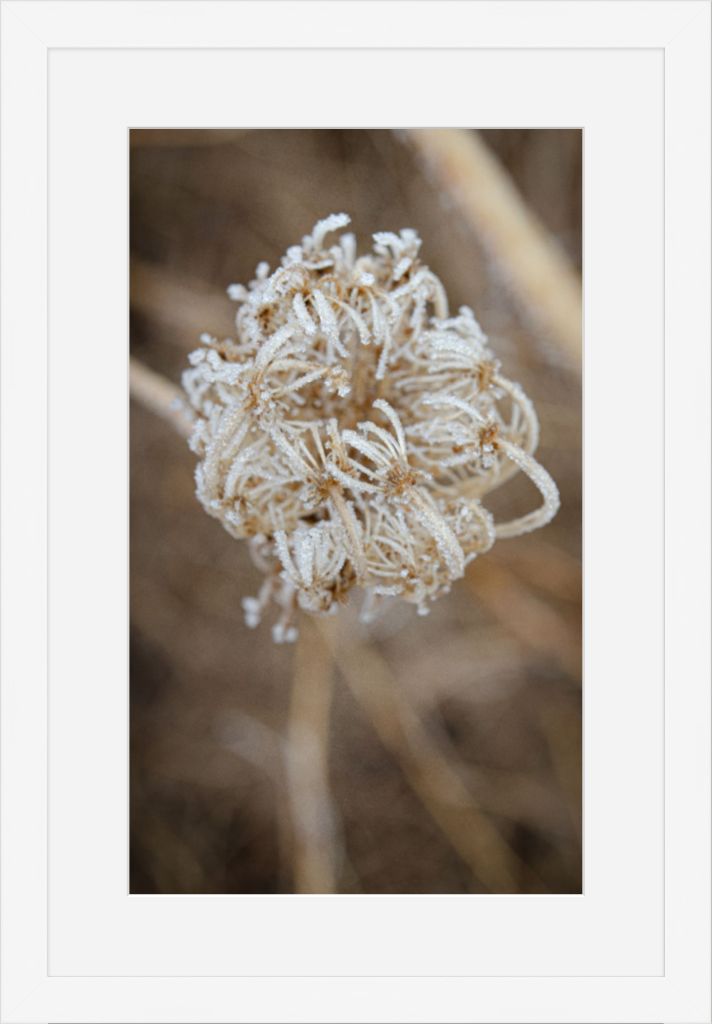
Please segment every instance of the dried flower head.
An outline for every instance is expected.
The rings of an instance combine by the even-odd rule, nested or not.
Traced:
[[[271,600],[282,610],[272,635],[279,642],[296,639],[295,609],[320,614],[333,612],[355,586],[365,590],[364,615],[370,617],[383,596],[399,596],[426,614],[429,602],[447,592],[472,559],[491,548],[496,538],[515,536],[546,524],[559,508],[558,488],[533,457],[539,429],[532,405],[519,386],[504,378],[471,309],[464,307],[450,318],[443,284],[419,258],[420,240],[414,230],[375,233],[373,251],[358,257],[353,234],[343,234],[334,245],[326,237],[350,223],[345,213],[322,219],[300,244],[289,248],[275,272],[262,262],[248,288],[232,284],[227,292],[238,305],[235,338],[220,340],[204,334],[182,381],[197,418],[190,445],[200,459],[196,471],[197,497],[235,538],[248,538],[253,558],[266,577],[258,597],[243,600],[247,625],[256,626]],[[480,499],[520,470],[531,478],[544,499],[538,508],[515,521],[496,524]]]

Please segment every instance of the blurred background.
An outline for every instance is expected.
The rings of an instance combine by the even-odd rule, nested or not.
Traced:
[[[508,377],[522,384],[541,417],[541,441],[537,456],[559,485],[563,506],[553,523],[538,532],[499,542],[421,619],[412,607],[395,603],[387,616],[365,627],[352,607],[319,625],[306,620],[298,646],[274,646],[268,623],[252,632],[242,622],[241,598],[256,592],[260,579],[245,548],[205,514],[192,493],[195,458],[169,424],[140,402],[131,403],[131,883],[132,893],[380,893],[581,892],[581,393],[579,341],[556,302],[578,285],[581,262],[581,132],[572,130],[504,130],[443,134],[344,130],[136,130],[131,133],[131,354],[139,363],[176,384],[200,333],[230,336],[235,308],[224,293],[229,282],[249,282],[260,259],[276,265],[284,251],[328,213],[346,211],[363,249],[374,231],[413,227],[423,239],[422,256],[446,285],[452,309],[472,305]],[[497,516],[518,515],[538,501],[529,482],[515,480],[484,501]],[[552,258],[548,277],[535,242]]]

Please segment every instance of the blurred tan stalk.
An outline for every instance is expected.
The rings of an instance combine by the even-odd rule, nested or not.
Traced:
[[[515,893],[521,891],[524,873],[529,871],[486,815],[476,805],[463,780],[449,758],[429,735],[411,704],[403,693],[387,664],[373,648],[336,634],[327,620],[315,618],[312,623],[320,632],[353,695],[371,722],[382,743],[400,766],[407,781],[427,811],[474,876],[486,890],[496,893]],[[540,888],[539,880],[527,877],[532,889]]]
[[[538,654],[559,664],[565,673],[574,679],[580,679],[582,668],[580,648],[570,624],[553,608],[538,596],[533,589],[493,555],[490,559],[481,559],[464,575],[475,599],[488,610],[517,641]]]
[[[294,845],[293,864],[295,891],[299,893],[337,893],[337,867],[336,816],[328,778],[328,759],[331,707],[333,688],[333,662],[322,635],[314,626],[311,619],[305,617],[300,629],[300,636],[296,648],[285,756]]]
[[[455,201],[470,226],[488,247],[497,264],[505,270],[510,287],[566,354],[569,363],[580,369],[582,358],[582,307],[580,278],[564,252],[524,201],[506,170],[476,131],[464,129],[407,129],[406,135],[437,185]]]
[[[193,418],[183,399],[183,392],[164,376],[149,369],[132,356],[130,362],[130,395],[152,412],[172,425],[181,436],[187,438],[191,433]]]

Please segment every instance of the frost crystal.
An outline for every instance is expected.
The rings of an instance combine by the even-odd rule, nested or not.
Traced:
[[[296,639],[296,608],[318,614],[332,613],[357,585],[366,592],[364,615],[371,619],[384,596],[398,596],[415,604],[421,614],[463,574],[466,565],[500,538],[526,533],[547,523],[559,509],[558,491],[550,476],[532,457],[539,437],[535,410],[519,386],[504,378],[472,311],[465,306],[451,318],[442,282],[419,259],[420,240],[413,229],[375,234],[373,252],[357,257],[354,235],[344,233],[334,245],[326,237],[350,223],[345,213],[322,219],[300,244],[290,247],[277,270],[261,262],[249,287],[231,284],[227,293],[238,304],[235,339],[219,340],[204,333],[182,381],[197,418],[190,446],[200,459],[196,473],[197,497],[235,538],[248,538],[253,559],[266,576],[258,597],[243,599],[246,624],[255,628],[271,603],[281,610],[272,632],[277,643]],[[496,525],[480,499],[521,469],[541,492],[542,505],[519,519]]]

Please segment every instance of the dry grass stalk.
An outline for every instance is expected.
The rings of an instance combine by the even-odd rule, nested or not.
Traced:
[[[556,242],[525,203],[508,174],[477,132],[463,129],[410,129],[405,133],[437,184],[454,199],[477,236],[486,244],[497,263],[504,268],[512,289],[562,349],[573,366],[580,367],[582,358],[582,306],[580,277]]]
[[[138,401],[152,412],[172,425],[178,433],[185,438],[189,437],[193,428],[193,418],[186,406],[181,391],[162,375],[150,370],[139,361],[131,356],[130,363],[130,393],[132,398]]]
[[[558,613],[510,570],[501,564],[495,564],[491,558],[488,563],[482,562],[478,565],[476,574],[468,572],[466,579],[476,600],[485,607],[503,626],[508,632],[529,649],[559,664],[566,674],[573,679],[581,679],[581,651],[568,624]]]
[[[326,620],[313,619],[353,695],[371,722],[382,743],[400,766],[411,788],[471,872],[486,890],[497,893],[520,892],[526,879],[530,889],[540,889],[540,881],[535,879],[489,819],[477,806],[450,757],[441,750],[425,729],[422,722],[399,687],[388,666],[373,648],[351,642],[328,628]]]
[[[338,845],[335,807],[329,784],[328,756],[331,706],[333,689],[333,661],[321,633],[307,622],[303,630],[296,648],[285,758],[289,801],[293,833],[293,864],[295,891],[299,893],[333,893],[338,891],[337,878]]]

